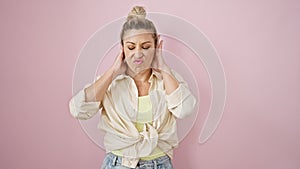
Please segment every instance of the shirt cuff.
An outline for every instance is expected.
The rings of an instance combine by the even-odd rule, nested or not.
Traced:
[[[83,89],[78,92],[71,100],[69,105],[72,116],[79,119],[89,119],[99,111],[101,104],[100,102],[86,102],[85,99],[85,90],[88,86],[87,84]]]
[[[168,107],[169,110],[174,108],[180,105],[181,104],[183,99],[183,95],[182,95],[183,93],[182,88],[183,88],[182,84],[179,84],[179,85],[172,93],[168,94],[166,94],[166,99]]]
[[[196,103],[196,101],[192,94],[191,93],[183,84],[179,84],[179,87],[173,91],[173,92],[168,95],[166,95],[167,106],[169,111],[176,117],[181,119],[182,118],[186,117],[191,113],[193,112],[193,109]]]

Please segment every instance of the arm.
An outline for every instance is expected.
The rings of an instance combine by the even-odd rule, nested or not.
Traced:
[[[110,68],[94,83],[88,87],[84,90],[85,92],[85,101],[88,102],[102,102],[104,96],[106,91],[108,88],[113,79],[113,70]]]
[[[164,88],[166,92],[166,98],[168,109],[171,113],[172,112],[175,117],[179,118],[183,118],[187,116],[192,113],[193,113],[195,105],[196,105],[196,100],[195,98],[190,91],[187,84],[180,75],[176,73],[177,72],[171,70],[165,62],[162,56],[162,47],[163,41],[160,41],[159,45],[157,47],[156,51],[156,55],[153,61],[152,65],[154,69],[156,69],[161,72],[163,79]],[[158,42],[160,37],[158,35]]]
[[[171,72],[178,81],[179,83],[178,88],[175,89],[175,90],[168,94],[167,92],[166,94],[166,98],[168,110],[176,117],[181,119],[186,117],[194,112],[194,109],[196,105],[196,99],[191,92],[187,84],[184,80],[179,74],[172,70]]]
[[[165,62],[162,56],[162,52],[163,40],[160,40],[160,35],[158,35],[157,40],[159,42],[156,48],[156,51],[155,56],[152,63],[152,67],[159,72],[161,72],[163,78],[164,86],[165,89],[167,94],[169,94],[173,92],[174,90],[178,88],[179,84],[179,83],[176,78],[172,75],[171,70]]]
[[[179,87],[179,83],[177,79],[172,75],[170,68],[169,68],[166,66],[163,70],[165,71],[161,71],[161,72],[163,79],[164,87],[166,91],[167,96],[168,95],[174,91]]]
[[[70,111],[73,116],[74,117],[80,119],[86,119],[90,118],[97,113],[102,106],[102,101],[108,88],[112,81],[117,75],[122,73],[126,70],[126,66],[123,61],[123,49],[121,49],[120,53],[117,58],[116,57],[114,64],[100,77],[99,75],[95,82],[91,84],[88,84],[74,96],[72,98],[70,101],[69,105]]]
[[[86,101],[95,101],[102,102],[104,95],[112,81],[116,76],[125,72],[127,68],[126,64],[123,62],[124,60],[123,48],[121,48],[120,52],[116,59],[115,60],[114,64],[105,72],[103,76],[92,85],[85,90],[86,96]]]

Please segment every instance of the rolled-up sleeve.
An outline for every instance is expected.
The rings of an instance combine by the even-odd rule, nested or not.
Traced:
[[[173,71],[174,72],[172,72],[176,79],[178,80],[179,84],[178,88],[168,95],[166,95],[166,99],[168,108],[168,110],[174,114],[174,116],[180,119],[187,117],[189,115],[194,112],[194,110],[196,103],[196,99],[189,89],[187,84],[180,75]]]
[[[99,110],[101,107],[102,106],[100,102],[86,102],[85,99],[85,89],[91,85],[89,84],[87,84],[87,85],[72,97],[69,103],[69,108],[70,112],[73,117],[81,120],[85,120],[90,118],[94,116]]]

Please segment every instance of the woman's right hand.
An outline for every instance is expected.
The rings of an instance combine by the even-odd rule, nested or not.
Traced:
[[[111,67],[97,80],[92,84],[84,90],[85,94],[85,102],[102,102],[102,101],[109,86],[114,78],[119,75],[124,73],[127,69],[127,64],[123,61],[125,60],[123,52],[123,48],[121,48],[119,53]]]
[[[113,79],[117,76],[121,74],[124,74],[125,73],[127,69],[127,65],[125,61],[125,56],[124,54],[123,47],[121,47],[120,51],[113,64],[111,68],[113,72]]]

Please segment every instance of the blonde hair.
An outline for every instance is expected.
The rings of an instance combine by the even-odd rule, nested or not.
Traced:
[[[157,33],[156,29],[154,25],[151,20],[146,19],[146,12],[144,7],[140,6],[136,6],[132,8],[132,9],[129,13],[126,21],[123,25],[120,36],[122,47],[123,45],[123,38],[126,31],[134,29],[138,30],[139,29],[143,29],[148,30],[148,31],[153,33],[153,36],[155,45],[156,47],[157,41]]]

